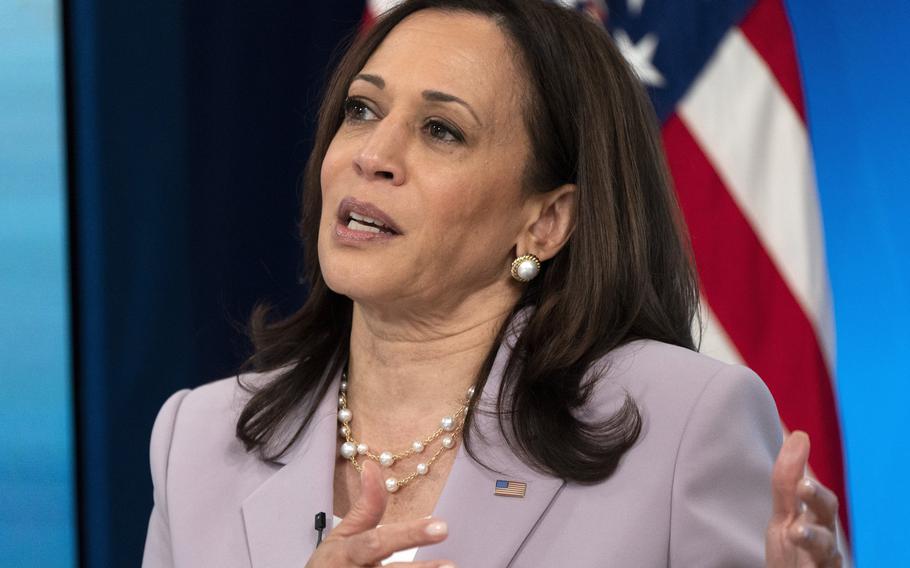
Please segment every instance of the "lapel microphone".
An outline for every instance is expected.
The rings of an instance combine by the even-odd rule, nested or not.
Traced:
[[[315,515],[315,529],[317,532],[317,541],[316,546],[318,547],[321,543],[323,536],[323,532],[326,526],[326,512],[320,512]]]

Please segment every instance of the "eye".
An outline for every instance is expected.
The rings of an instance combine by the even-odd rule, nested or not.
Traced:
[[[349,120],[358,121],[373,120],[379,117],[369,108],[365,101],[356,97],[347,97],[343,104],[343,110],[345,118]]]
[[[448,143],[459,143],[464,141],[463,135],[455,128],[445,123],[438,120],[429,120],[424,127],[425,131],[429,134],[430,137],[441,142]]]

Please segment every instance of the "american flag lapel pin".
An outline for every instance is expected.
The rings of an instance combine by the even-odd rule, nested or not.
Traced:
[[[523,482],[510,480],[497,480],[495,484],[494,495],[499,496],[524,497],[525,495],[527,484]]]

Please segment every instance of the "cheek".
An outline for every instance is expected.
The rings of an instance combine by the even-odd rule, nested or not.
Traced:
[[[436,213],[432,222],[440,246],[447,250],[454,249],[455,256],[482,262],[491,262],[493,258],[498,259],[512,247],[518,231],[516,223],[519,217],[512,190],[517,193],[517,189],[509,188],[514,184],[510,182],[484,184],[484,186],[468,187],[460,186],[445,194],[432,207]]]
[[[323,196],[327,193],[341,170],[341,165],[343,158],[343,152],[336,138],[331,143],[323,159],[320,171],[320,179]]]
[[[337,136],[330,145],[323,159],[320,171],[320,182],[322,198],[322,206],[321,219],[323,223],[329,218],[334,218],[333,202],[336,206],[338,199],[333,199],[333,195],[337,192],[345,168],[345,164],[350,164],[350,161],[345,161],[345,154],[343,150],[342,145],[337,143]]]

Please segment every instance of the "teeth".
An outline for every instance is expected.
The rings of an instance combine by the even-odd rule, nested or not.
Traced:
[[[378,233],[381,232],[379,228],[373,226],[362,224],[357,221],[352,219],[348,223],[347,227],[352,230],[362,231],[374,233]]]
[[[358,221],[363,221],[361,222],[372,224],[381,227],[386,226],[382,222],[375,219],[352,212],[351,211],[350,217]]]

